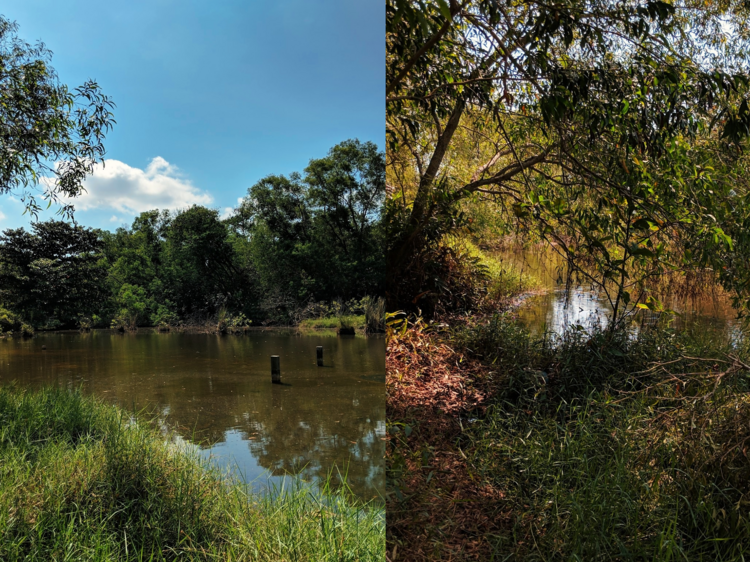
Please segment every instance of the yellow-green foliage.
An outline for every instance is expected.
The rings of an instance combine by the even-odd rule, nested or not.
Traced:
[[[22,321],[19,315],[13,313],[2,307],[0,307],[0,335],[4,332],[19,332],[25,336],[30,336],[34,334],[34,330],[33,327]]]
[[[316,329],[331,330],[341,328],[348,328],[353,327],[358,330],[364,330],[366,323],[365,315],[348,315],[346,316],[334,317],[314,318],[306,319],[300,322],[299,328],[304,329]]]
[[[513,265],[487,252],[482,251],[479,247],[468,239],[455,236],[448,236],[443,240],[447,245],[455,250],[461,250],[465,255],[478,260],[479,265],[486,269],[487,275],[487,284],[488,296],[492,299],[499,299],[513,297],[541,287],[540,281],[532,275],[518,271]]]

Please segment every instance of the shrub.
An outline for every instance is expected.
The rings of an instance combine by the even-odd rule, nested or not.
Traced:
[[[373,298],[375,297],[365,296],[362,301],[366,322],[366,332],[371,333],[385,333],[385,299],[382,297]]]

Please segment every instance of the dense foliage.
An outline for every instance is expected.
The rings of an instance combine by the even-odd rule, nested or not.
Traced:
[[[36,326],[54,327],[74,323],[80,315],[92,314],[107,292],[106,287],[107,272],[102,259],[102,242],[92,230],[59,221],[33,223],[31,234],[23,229],[7,230],[0,236],[0,301],[9,309],[20,314],[29,323]]]
[[[229,218],[222,219],[217,210],[196,206],[175,212],[153,210],[139,214],[130,228],[120,228],[116,232],[98,231],[57,220],[33,224],[31,233],[23,229],[7,230],[0,237],[0,303],[19,318],[39,328],[112,325],[125,328],[147,325],[172,326],[182,321],[196,323],[215,321],[240,324],[293,321],[296,313],[314,301],[348,301],[382,293],[384,281],[383,238],[380,213],[384,196],[384,155],[372,144],[350,140],[333,147],[327,157],[311,160],[304,174],[266,177],[249,189],[247,197]]]
[[[750,373],[747,342],[729,346],[721,334],[706,327],[680,332],[658,328],[632,332],[570,331],[557,338],[535,338],[509,314],[501,314],[441,333],[418,322],[394,333],[388,343],[388,548],[409,560],[732,560],[747,560],[750,530],[746,507],[750,466],[747,456],[749,419],[748,380]]]
[[[384,157],[373,143],[348,140],[332,148],[327,157],[311,161],[303,175],[269,176],[252,186],[236,213],[229,221],[238,233],[253,231],[247,256],[267,289],[297,301],[310,299],[329,300],[346,295],[353,297],[369,294],[382,294],[384,281],[383,247],[385,242],[380,217],[385,191]]]
[[[440,273],[429,272],[445,233],[472,226],[462,212],[468,203],[490,202],[508,231],[547,241],[567,259],[570,267],[606,292],[618,319],[632,307],[655,305],[644,287],[648,279],[671,269],[712,268],[743,305],[748,301],[747,230],[746,138],[748,130],[748,12],[745,3],[564,1],[553,6],[531,0],[518,3],[491,0],[429,1],[388,0],[387,5],[387,117],[389,208],[388,266],[390,307],[405,307],[441,290]]]

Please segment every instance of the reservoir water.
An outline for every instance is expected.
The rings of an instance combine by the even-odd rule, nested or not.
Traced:
[[[385,416],[385,339],[298,334],[291,331],[254,331],[235,336],[143,331],[131,335],[97,329],[89,333],[67,332],[41,333],[31,339],[10,338],[0,339],[0,383],[32,388],[50,385],[76,388],[151,419],[166,432],[197,447],[200,455],[260,488],[291,474],[313,481],[346,472],[347,485],[363,500],[382,498],[384,492]],[[282,385],[271,384],[270,355],[281,356]],[[316,349],[321,344],[324,348],[324,367],[316,366]]]
[[[522,300],[516,311],[519,320],[537,335],[547,334],[560,335],[573,326],[579,326],[588,331],[596,327],[606,327],[612,317],[612,305],[604,292],[588,285],[575,283],[565,284],[566,266],[560,256],[548,250],[531,250],[498,253],[497,257],[517,269],[534,277],[541,285],[541,291]],[[660,287],[660,299],[665,308],[672,312],[656,313],[646,310],[637,310],[629,316],[629,325],[635,332],[646,324],[679,329],[698,329],[707,331],[722,339],[735,340],[742,335],[742,323],[738,319],[728,297],[717,287],[709,284],[700,291],[691,291],[681,287]]]

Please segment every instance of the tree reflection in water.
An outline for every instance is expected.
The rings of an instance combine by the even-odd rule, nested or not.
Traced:
[[[287,333],[255,332],[242,336],[219,336],[196,334],[158,334],[149,332],[122,335],[104,331],[89,334],[67,333],[43,334],[32,340],[0,340],[0,383],[12,380],[33,387],[51,384],[79,387],[121,407],[155,413],[158,422],[201,448],[203,454],[252,481],[267,471],[276,476],[292,473],[316,479],[325,477],[331,471],[346,471],[348,483],[356,494],[367,499],[382,496],[384,488],[385,420],[384,396],[385,344],[382,338],[344,338],[292,335]],[[270,354],[280,354],[283,385],[272,385],[270,379]],[[315,346],[324,345],[326,366],[315,366]]]

